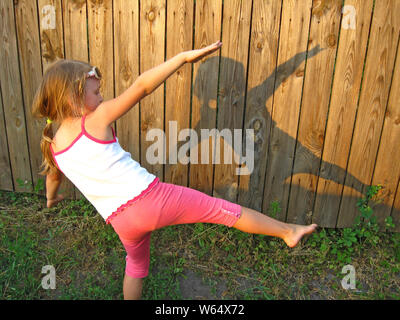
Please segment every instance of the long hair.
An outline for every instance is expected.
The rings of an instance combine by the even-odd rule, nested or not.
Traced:
[[[42,170],[38,174],[45,175],[54,172],[57,167],[52,155],[50,147],[54,137],[53,130],[54,123],[61,124],[65,118],[77,118],[82,117],[84,110],[86,75],[93,67],[89,64],[81,61],[61,59],[55,62],[47,69],[39,86],[35,94],[32,105],[32,114],[36,119],[46,118],[50,119],[53,123],[46,123],[42,133],[42,138],[40,144],[43,158],[41,166]]]

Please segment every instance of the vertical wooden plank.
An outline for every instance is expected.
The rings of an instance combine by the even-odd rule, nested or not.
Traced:
[[[278,54],[278,68],[276,80],[273,106],[271,136],[267,168],[263,207],[263,212],[267,212],[271,202],[278,200],[282,210],[277,214],[276,218],[280,220],[286,220],[287,203],[289,192],[290,181],[299,116],[301,95],[302,89],[307,45],[312,1],[299,1],[283,0],[282,11],[281,27]]]
[[[64,38],[65,50],[65,58],[87,62],[89,61],[88,50],[87,27],[86,0],[68,0],[62,1],[63,9]],[[75,199],[82,199],[84,197],[77,187],[75,190]]]
[[[186,144],[188,139],[178,142],[178,135],[182,129],[188,129],[190,126],[190,105],[191,83],[191,72],[192,64],[186,64],[169,77],[166,82],[165,129],[166,137],[171,137],[171,139],[166,138],[166,157],[167,161],[165,167],[165,182],[186,186],[188,185],[188,165],[182,163],[178,156],[178,152],[183,144]],[[193,0],[174,0],[167,3],[167,25],[166,40],[167,44],[166,53],[166,61],[181,52],[192,49],[193,21],[193,16],[194,4]]]
[[[40,143],[44,122],[34,119],[31,112],[31,108],[34,96],[37,88],[37,84],[41,81],[42,68],[41,63],[39,33],[37,10],[37,5],[36,1],[21,0],[17,2],[15,7],[17,32],[18,38],[18,45],[20,61],[22,90],[24,99],[25,117],[28,135],[28,148],[30,156],[30,160],[32,171],[33,184],[37,183],[38,179],[45,180],[45,177],[39,175],[39,170],[42,160],[42,156],[40,148]]]
[[[254,167],[251,175],[240,175],[239,180],[240,182],[238,203],[244,206],[252,208],[258,211],[262,210],[263,191],[268,149],[268,145],[270,137],[272,106],[274,85],[276,73],[277,51],[279,36],[281,5],[281,1],[270,0],[266,1],[262,0],[254,0],[253,2],[250,53],[248,70],[248,77],[245,119],[243,131],[245,137],[246,129],[254,129]]]
[[[238,176],[236,172],[237,164],[235,163],[236,155],[233,148],[234,138],[234,129],[242,129],[244,113],[244,99],[246,87],[246,76],[248,56],[249,38],[252,1],[231,0],[224,3],[222,34],[222,41],[224,44],[221,49],[221,63],[219,87],[217,128],[219,132],[215,140],[215,146],[216,156],[221,159],[216,158],[215,164],[214,183],[214,196],[235,202],[238,194]],[[226,137],[223,131],[224,129],[227,133]]]
[[[40,82],[40,77],[42,72],[40,60],[40,53],[38,28],[37,9],[36,1],[30,1],[22,0],[15,3],[16,23],[21,76],[21,86],[24,99],[25,119],[28,136],[28,142],[27,146],[29,151],[31,168],[32,168],[32,179],[31,183],[36,184],[39,178],[44,180],[44,177],[38,175],[39,169],[42,159],[40,148],[41,133],[41,129],[43,122],[34,121],[31,111],[31,107],[36,88],[36,84]]]
[[[392,75],[400,27],[400,17],[398,13],[400,9],[400,2],[394,0],[388,1],[376,0],[370,35],[367,57],[362,88],[352,144],[348,166],[348,172],[361,180],[364,185],[360,188],[348,185],[345,181],[342,201],[340,207],[337,227],[347,227],[352,225],[356,216],[360,214],[357,205],[360,195],[359,189],[361,189],[361,194],[365,194],[366,186],[370,184],[384,118]]]
[[[64,50],[62,14],[62,7],[61,0],[39,0],[38,3],[39,16],[40,20],[39,26],[40,30],[40,38],[42,51],[42,55],[43,75],[50,65],[60,59],[64,59]],[[75,187],[68,178],[64,178],[60,186],[60,191],[66,198],[73,199],[75,198]],[[55,134],[59,126],[57,123],[53,123],[53,132]],[[43,128],[46,124],[44,119],[41,124],[40,129],[40,135],[42,132]],[[51,20],[55,17],[55,21]],[[54,25],[50,24],[54,23]]]
[[[70,59],[79,60],[87,62],[89,61],[88,53],[87,32],[86,0],[62,0],[63,8],[64,36],[65,50],[65,58]]]
[[[109,100],[114,98],[114,85],[113,40],[113,27],[112,23],[113,11],[113,5],[112,0],[97,1],[95,0],[88,0],[88,27],[89,58],[90,64],[99,68],[102,74],[101,87],[100,91],[104,100]],[[113,124],[114,128],[115,130],[115,124]]]
[[[378,154],[372,181],[372,185],[376,185],[381,184],[384,188],[379,192],[378,197],[383,201],[374,208],[374,213],[380,226],[385,226],[385,218],[389,217],[391,212],[392,207],[400,173],[400,161],[394,161],[394,159],[400,159],[400,148],[395,147],[400,142],[400,54],[400,50],[397,50],[396,66],[394,67],[393,77],[387,109],[385,116],[384,125]]]
[[[130,87],[139,75],[139,1],[114,0],[114,44],[115,66],[115,95],[118,96]],[[116,122],[119,142],[126,151],[131,153],[133,159],[139,161],[140,157],[139,148],[139,103]]]
[[[7,190],[12,191],[13,187],[11,171],[9,155],[9,150],[7,142],[6,130],[4,114],[3,101],[1,91],[1,86],[0,89],[0,145],[0,190]]]
[[[318,44],[324,49],[314,57],[307,60],[299,126],[289,198],[287,217],[288,222],[300,224],[311,224],[311,219],[317,180],[319,170],[325,131],[326,120],[328,109],[339,32],[342,0],[327,0],[313,3],[310,32],[308,44],[310,50]]]
[[[61,0],[38,0],[38,5],[40,24],[39,22],[40,32],[40,37],[42,53],[43,74],[50,65],[60,59],[64,59],[63,23],[62,18],[62,5]],[[54,22],[54,26],[50,25]],[[55,21],[52,20],[54,16]]]
[[[354,8],[355,16],[355,30],[342,23],[340,31],[340,37],[331,96],[331,100],[326,132],[320,172],[317,184],[317,190],[312,221],[323,227],[335,228],[336,224],[340,201],[346,170],[358,100],[359,93],[369,31],[373,1],[355,0],[346,0],[344,4]],[[349,13],[347,9],[343,13],[343,20]]]
[[[140,2],[140,69],[142,73],[164,62],[165,42],[165,0],[146,0]],[[141,100],[140,105],[141,145],[141,163],[148,171],[164,181],[163,168],[163,164],[165,161],[165,152],[162,156],[162,162],[158,161],[153,164],[148,161],[147,153],[150,146],[156,143],[163,145],[165,150],[165,142],[158,141],[158,138],[164,139],[156,136],[153,141],[147,141],[146,136],[149,130],[159,128],[164,134],[164,86],[160,85],[152,94]]]
[[[23,181],[32,181],[31,169],[30,166],[27,136],[25,122],[24,105],[21,87],[20,67],[18,62],[17,39],[15,25],[14,8],[12,0],[0,1],[0,11],[1,13],[0,26],[0,59],[1,70],[0,75],[0,85],[2,90],[2,94],[6,129],[7,133],[12,174],[15,191],[26,191],[25,185],[20,186],[17,182],[17,178]]]
[[[204,156],[201,151],[204,144],[205,150],[211,150],[210,144],[211,138],[206,138],[201,141],[201,130],[211,130],[216,127],[216,118],[219,62],[220,49],[193,65],[193,89],[192,104],[191,127],[196,133],[194,138],[195,142],[195,146],[190,149],[189,178],[189,187],[196,189],[209,195],[212,195],[213,179],[213,165],[209,155],[205,162],[200,159]],[[204,47],[220,39],[221,33],[222,0],[196,0],[195,11],[195,24],[194,47],[199,48]]]

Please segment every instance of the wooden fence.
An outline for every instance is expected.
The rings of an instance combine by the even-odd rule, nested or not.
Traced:
[[[368,186],[381,184],[384,188],[378,194],[383,201],[373,208],[380,224],[384,225],[385,218],[392,216],[398,232],[400,228],[400,147],[400,61],[399,56],[400,0],[224,0],[92,0],[0,0],[0,35],[0,190],[31,191],[30,187],[42,185],[43,177],[38,175],[41,158],[39,143],[45,122],[33,120],[30,109],[34,94],[47,67],[57,59],[74,59],[86,61],[99,67],[105,80],[102,92],[104,99],[111,99],[126,90],[141,73],[160,64],[180,52],[202,47],[221,39],[223,47],[198,63],[184,65],[158,88],[114,124],[121,146],[146,168],[165,182],[187,186],[269,214],[272,206],[278,202],[281,209],[276,216],[280,220],[297,223],[315,222],[324,227],[349,227],[359,213],[357,202],[366,192]],[[247,151],[239,152],[225,135],[219,148],[229,147],[236,160],[231,163],[195,162],[174,161],[169,148],[181,150],[188,140],[176,142],[176,134],[184,129],[193,129],[198,135],[198,141],[188,154],[201,156],[201,146],[210,147],[211,138],[201,139],[201,129],[213,129],[233,133],[236,128],[245,139],[245,129],[252,129],[253,135],[243,148],[254,143],[254,167],[249,175],[237,175],[238,161]],[[149,129],[161,128],[166,138],[166,163],[148,163],[146,153],[156,141],[145,139]],[[80,198],[80,192],[66,179],[60,188],[69,198]]]

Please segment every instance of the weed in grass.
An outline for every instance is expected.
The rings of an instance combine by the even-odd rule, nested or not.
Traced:
[[[275,201],[271,201],[269,209],[269,211],[268,215],[272,217],[272,218],[276,218],[276,215],[282,210],[280,206],[280,204],[278,200],[273,200]]]
[[[330,230],[328,231],[324,229],[318,233],[314,233],[311,238],[311,247],[315,247],[319,246],[319,251],[318,253],[321,263],[328,253],[336,258],[338,264],[342,265],[351,263],[352,257],[356,251],[360,251],[363,247],[371,245],[375,247],[378,243],[380,238],[379,233],[379,227],[376,222],[376,217],[373,216],[373,211],[368,202],[378,193],[382,186],[377,186],[371,186],[368,188],[366,196],[359,200],[357,203],[360,215],[356,217],[355,221],[352,227],[339,230]],[[386,224],[391,227],[394,226],[391,219],[387,219]]]

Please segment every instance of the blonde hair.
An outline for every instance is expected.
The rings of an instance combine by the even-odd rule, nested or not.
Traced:
[[[85,109],[84,107],[85,95],[86,75],[93,67],[89,64],[81,61],[61,59],[53,63],[45,72],[41,83],[35,94],[32,105],[32,114],[36,119],[47,118],[52,122],[47,122],[43,130],[40,146],[42,152],[43,160],[41,166],[44,169],[38,173],[41,175],[46,175],[53,172],[57,169],[56,164],[53,158],[50,147],[54,137],[52,127],[54,122],[60,124],[67,118],[78,118],[82,116]]]

